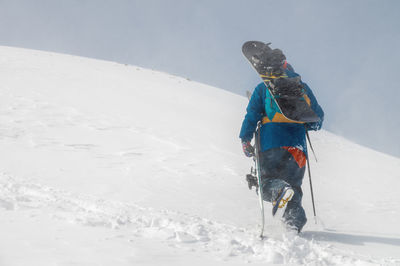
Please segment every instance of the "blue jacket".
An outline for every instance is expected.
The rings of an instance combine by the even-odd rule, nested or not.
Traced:
[[[311,107],[320,118],[320,122],[308,123],[294,123],[284,118],[280,112],[279,108],[273,100],[265,83],[260,83],[255,89],[247,107],[247,113],[242,124],[240,135],[241,141],[250,141],[253,137],[258,122],[262,121],[260,136],[261,152],[272,148],[281,147],[296,147],[307,153],[307,148],[305,136],[305,130],[319,130],[322,126],[324,117],[324,113],[308,85],[303,83],[306,95],[307,95],[310,101]],[[289,66],[286,70],[286,73],[288,77],[300,76]]]

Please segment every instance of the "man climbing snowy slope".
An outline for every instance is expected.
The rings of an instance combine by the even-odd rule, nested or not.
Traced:
[[[269,91],[265,82],[258,84],[254,91],[247,107],[247,113],[242,124],[240,133],[240,137],[245,155],[249,157],[254,156],[254,149],[250,143],[252,139],[257,126],[258,122],[262,123],[260,134],[260,156],[259,161],[260,167],[262,196],[264,200],[276,204],[281,208],[286,207],[282,217],[287,226],[300,232],[307,220],[302,204],[302,197],[303,195],[301,187],[304,175],[307,155],[306,134],[306,130],[320,130],[324,117],[324,113],[307,84],[303,83],[305,93],[308,98],[307,100],[313,110],[320,118],[320,122],[307,123],[295,122],[284,117]],[[289,78],[299,76],[289,64],[284,60],[282,60],[281,69]]]

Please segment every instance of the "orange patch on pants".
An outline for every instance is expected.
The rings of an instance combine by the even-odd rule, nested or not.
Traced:
[[[281,147],[283,148],[290,152],[293,157],[297,163],[299,167],[299,168],[303,168],[306,164],[306,157],[303,151],[297,148],[293,147]]]

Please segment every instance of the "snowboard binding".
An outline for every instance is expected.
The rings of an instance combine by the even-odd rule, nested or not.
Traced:
[[[274,79],[269,82],[272,92],[275,96],[275,97],[288,98],[297,98],[301,97],[305,94],[304,87],[301,81],[300,77],[296,77],[292,78],[280,78]]]
[[[286,58],[281,49],[272,49],[268,46],[272,43],[265,44],[260,42],[261,43],[254,43],[254,49],[258,49],[258,52],[252,55],[252,61],[253,65],[259,73],[265,73],[265,77],[269,79],[270,78],[272,79],[277,77],[281,77],[285,73],[283,68]]]
[[[256,193],[258,190],[258,180],[256,176],[255,170],[254,170],[252,166],[251,171],[251,173],[246,175],[246,180],[248,183],[249,190],[253,190],[252,189],[254,186],[256,189]]]

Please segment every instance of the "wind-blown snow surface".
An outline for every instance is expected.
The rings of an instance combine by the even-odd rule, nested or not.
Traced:
[[[254,191],[249,191],[244,177],[253,162],[242,155],[238,135],[247,102],[245,98],[222,90],[166,74],[131,66],[65,55],[5,47],[0,48],[0,265],[193,265],[250,264],[375,265],[400,265],[400,197],[398,192],[400,173],[400,160],[357,145],[325,131],[310,134],[319,160],[311,162],[318,218],[318,224],[314,225],[307,176],[304,181],[304,203],[309,221],[300,237],[284,231],[278,220],[272,220],[267,206],[267,239],[258,240],[260,209]]]

